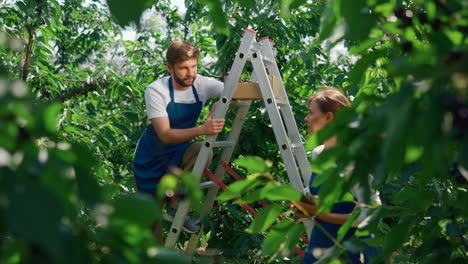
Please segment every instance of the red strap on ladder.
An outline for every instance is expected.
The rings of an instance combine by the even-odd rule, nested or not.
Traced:
[[[222,161],[220,162],[221,166],[225,169],[227,173],[237,180],[242,180],[242,178],[233,170],[229,166],[226,162]],[[309,239],[307,237],[303,236],[301,236],[301,238],[304,242],[309,243]],[[262,200],[258,201],[265,207],[269,206],[268,205],[267,203]],[[278,216],[278,219],[281,221],[284,219],[280,216]]]
[[[223,161],[220,162],[221,165],[229,175],[231,175],[234,179],[238,181],[243,179],[235,172],[235,171],[231,169],[227,163]],[[265,201],[261,200],[258,201],[265,207],[269,206],[268,205]],[[282,220],[280,216],[277,217],[281,220]]]
[[[204,172],[209,178],[219,186],[222,190],[226,190],[227,188],[227,186],[216,177],[212,172],[207,169],[205,169]],[[254,216],[258,215],[257,214],[257,213],[253,208],[246,204],[241,204],[242,208],[243,207]],[[236,200],[240,200],[240,198],[238,197],[233,198]]]
[[[226,185],[217,178],[212,172],[205,168],[204,172],[209,178],[219,186],[222,190],[226,190],[227,189],[227,185]],[[221,165],[233,178],[237,180],[241,180],[241,177],[234,171],[223,161],[221,161]],[[241,204],[242,208],[243,207],[254,216],[258,215],[257,214],[257,213],[253,208],[246,204]],[[304,251],[302,250],[297,246],[294,249],[295,253],[299,255],[302,258],[304,258]],[[262,200],[260,201],[265,208],[269,205]],[[309,241],[306,237],[302,236],[300,237],[307,243],[309,243]],[[281,221],[284,219],[280,216],[276,217]],[[236,200],[240,200],[239,196],[234,198]],[[273,226],[270,226],[269,229],[273,229]]]

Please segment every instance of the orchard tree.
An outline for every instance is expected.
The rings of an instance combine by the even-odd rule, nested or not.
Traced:
[[[135,194],[131,165],[135,146],[146,125],[143,96],[146,85],[167,74],[164,58],[164,50],[173,39],[186,39],[200,47],[202,54],[199,70],[201,74],[220,78],[229,71],[244,29],[251,28],[275,41],[278,62],[298,126],[306,139],[304,120],[307,97],[321,86],[340,86],[353,100],[353,108],[340,112],[332,126],[306,140],[308,150],[334,133],[345,143],[312,162],[312,169],[321,172],[321,210],[326,211],[357,182],[367,190],[378,189],[384,204],[374,209],[372,220],[360,235],[375,234],[373,239],[355,239],[346,244],[339,241],[327,261],[335,261],[344,249],[357,250],[373,244],[380,248],[376,262],[391,259],[396,262],[461,262],[467,258],[466,220],[468,142],[467,137],[467,48],[468,5],[464,0],[360,0],[224,1],[216,0],[186,1],[186,13],[181,15],[168,0],[106,1],[94,1],[19,0],[0,3],[0,116],[2,128],[0,138],[0,263],[188,263],[182,255],[154,243],[149,226],[162,212],[150,198]],[[234,184],[227,195],[221,196],[205,226],[203,241],[209,247],[225,249],[227,263],[281,262],[286,254],[295,263],[301,258],[291,256],[291,251],[303,234],[302,225],[289,215],[287,196],[267,196],[274,204],[252,221],[241,208],[229,201],[229,195],[240,196],[247,202],[255,200]],[[279,190],[292,195],[295,191],[287,187],[287,178],[262,102],[254,102],[236,150],[234,167],[241,173],[252,174],[252,167],[265,168],[264,176],[235,184],[249,184],[258,180],[262,189],[278,185]],[[341,42],[357,60],[356,64],[348,55],[332,61],[330,49]],[[342,168],[351,163],[356,168],[349,180],[339,177]],[[135,30],[136,40],[122,39],[122,29],[128,26]],[[188,184],[190,198],[202,200],[195,186]],[[257,158],[247,157],[253,154],[269,160],[265,165]],[[277,213],[288,219],[281,223],[275,221]],[[228,113],[227,134],[233,113]],[[269,225],[276,225],[275,231],[266,231]],[[246,71],[241,78],[249,79]]]

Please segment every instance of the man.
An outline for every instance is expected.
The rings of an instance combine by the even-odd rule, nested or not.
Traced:
[[[202,142],[194,143],[189,141],[199,136],[216,134],[222,131],[225,123],[225,119],[211,119],[212,111],[206,122],[199,126],[195,125],[204,105],[208,99],[220,96],[224,87],[222,82],[206,77],[197,74],[199,50],[191,43],[184,41],[174,41],[169,46],[166,53],[167,68],[170,75],[151,83],[147,88],[145,94],[145,101],[147,112],[148,126],[139,141],[135,153],[133,167],[136,184],[139,191],[155,196],[155,191],[162,176],[168,173],[171,167],[180,167],[185,170],[192,170]],[[187,217],[184,226],[184,230],[192,233],[198,231],[198,227]],[[168,208],[168,214],[173,217],[175,213],[174,208]]]

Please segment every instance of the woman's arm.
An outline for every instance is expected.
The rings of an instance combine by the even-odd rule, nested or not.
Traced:
[[[308,202],[293,202],[293,209],[296,215],[299,217],[303,218],[315,216],[315,217],[320,219],[323,221],[335,224],[343,225],[348,219],[350,215],[350,214],[327,213],[323,214],[316,214],[317,208],[316,204]]]
[[[327,213],[325,214],[317,214],[316,217],[323,221],[335,224],[342,225],[347,221],[350,215],[351,214],[343,214],[331,213]]]
[[[369,219],[369,208],[363,204],[362,189],[358,186],[354,186],[351,191],[353,195],[357,199],[358,203],[357,203],[356,207],[360,206],[360,211],[358,216],[353,222],[351,226],[353,227],[357,227],[361,225],[365,225]],[[350,214],[327,213],[322,215],[316,215],[316,217],[326,222],[342,225],[348,220]],[[381,204],[378,191],[374,191],[371,196],[371,200],[375,202],[378,206]]]

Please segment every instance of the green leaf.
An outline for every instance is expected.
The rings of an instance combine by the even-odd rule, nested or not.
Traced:
[[[436,17],[437,13],[437,9],[436,4],[432,1],[427,1],[425,2],[427,14],[428,18],[432,20],[433,19]]]
[[[460,156],[460,164],[466,171],[468,168],[468,133],[466,133],[462,144]]]
[[[71,148],[77,157],[86,157],[86,159],[78,159],[74,165],[75,170],[76,174],[76,180],[78,184],[80,196],[85,201],[90,205],[97,203],[101,198],[101,190],[96,179],[91,170],[96,165],[96,161],[90,153],[90,152],[87,148],[80,145],[75,145]]]
[[[393,115],[389,116],[382,149],[382,155],[385,163],[386,169],[392,172],[398,172],[401,168],[404,162],[405,151],[407,136],[406,138],[407,132],[411,127],[410,121],[414,110],[414,105],[411,99],[410,87],[404,87],[402,92],[387,102],[389,103],[393,101],[394,105],[392,105]]]
[[[171,249],[160,247],[162,248],[155,248],[155,252],[156,254],[154,258],[154,262],[152,260],[152,263],[161,263],[180,264],[188,264],[192,262],[185,256],[173,249]]]
[[[346,39],[353,41],[359,41],[364,39],[368,37],[371,30],[374,26],[377,21],[376,17],[370,10],[367,6],[366,0],[359,0],[349,1],[343,0],[345,1],[341,1],[341,12],[346,22],[347,26]]]
[[[332,34],[333,30],[336,26],[337,25],[338,17],[334,9],[328,6],[325,9],[324,13],[321,18],[320,29],[319,41],[322,42],[326,39]],[[341,1],[339,0],[333,0],[333,4],[339,3]]]
[[[457,220],[452,220],[446,227],[446,229],[448,236],[453,237],[460,237],[462,234],[461,235],[460,230],[456,221]]]
[[[411,217],[403,219],[402,220],[398,225],[397,225],[390,230],[386,237],[383,248],[383,257],[387,256],[397,249],[398,248],[405,242],[408,240],[408,234],[414,224],[415,218]]]
[[[392,2],[387,2],[389,3],[384,3],[380,4],[375,7],[375,11],[378,12],[387,17],[391,16],[395,7],[395,4]]]
[[[356,85],[361,81],[365,74],[364,74],[368,69],[370,67],[375,63],[377,59],[383,56],[385,56],[385,50],[374,50],[367,54],[366,54],[357,62],[349,73],[350,79]]]
[[[283,19],[287,20],[289,18],[290,14],[290,6],[291,0],[279,0],[278,3],[280,11],[280,14]]]
[[[241,199],[233,202],[235,204],[251,203],[257,201],[264,199],[265,199],[266,195],[269,191],[269,190],[273,189],[277,187],[271,182],[269,182],[264,186],[246,194],[247,195],[243,195]]]
[[[318,133],[314,133],[308,136],[305,148],[305,150],[310,151],[322,144],[319,140],[319,138]]]
[[[282,184],[284,185],[278,186],[273,189],[268,190],[268,191],[263,198],[274,201],[298,201],[301,199],[302,193],[297,190],[290,185],[286,185]]]
[[[294,250],[292,249],[297,246],[299,242],[301,236],[304,234],[305,230],[304,225],[299,223],[293,223],[292,227],[290,228],[289,229],[287,235],[286,234],[287,239],[285,243],[285,247],[290,251]]]
[[[347,233],[350,228],[351,228],[352,224],[359,215],[361,210],[359,209],[361,208],[355,208],[348,219],[346,221],[343,225],[339,228],[337,236],[337,241],[342,241],[342,240]]]
[[[63,251],[63,245],[64,241],[61,241],[61,237],[59,232],[60,220],[64,213],[62,205],[56,197],[49,191],[40,185],[32,183],[28,183],[24,185],[18,185],[16,190],[10,197],[10,204],[5,215],[7,223],[12,233],[18,236],[47,250],[53,256],[58,257]]]
[[[157,213],[161,211],[161,210],[157,205],[155,201],[151,196],[134,193],[135,194],[125,195],[117,198],[113,203],[114,208],[114,212],[112,215],[112,220],[124,220],[130,223],[138,225],[142,227],[147,227],[151,225],[154,221],[161,216]]]
[[[269,256],[273,254],[278,251],[279,248],[284,241],[284,240],[289,229],[294,223],[290,220],[286,219],[282,221],[275,225],[274,229],[270,230],[263,241],[262,246],[262,254],[266,256]]]
[[[290,5],[290,9],[293,10],[298,8],[303,5],[308,1],[306,0],[292,0],[291,4]]]
[[[425,210],[433,203],[433,199],[434,197],[432,192],[427,191],[423,190],[411,189],[404,188],[394,196],[394,202],[397,204],[403,205],[407,204],[408,207],[416,211]]]
[[[242,193],[247,192],[245,191],[251,190],[260,185],[262,183],[258,180],[251,180],[245,179],[247,180],[237,181],[229,185],[227,189],[222,192],[217,198],[217,200],[226,201],[232,199],[236,197],[240,197]]]
[[[176,176],[169,174],[163,176],[160,181],[157,190],[157,192],[159,199],[163,199],[165,196],[166,192],[170,190],[174,192],[175,193],[177,189],[178,184],[178,180]]]
[[[150,8],[154,1],[150,0],[135,0],[131,1],[123,0],[107,0],[108,5],[111,13],[116,19],[119,25],[123,27],[129,25],[130,22],[134,22],[139,25],[140,16],[146,8]]]
[[[124,116],[129,119],[129,121],[135,122],[139,121],[139,116],[133,112],[127,111],[123,113]]]
[[[257,156],[247,156],[235,160],[234,163],[235,164],[242,167],[246,168],[250,173],[260,172],[264,172],[268,171],[268,167],[264,160],[261,158]]]
[[[196,211],[200,210],[202,205],[201,201],[203,201],[203,193],[200,188],[198,182],[199,182],[191,172],[184,172],[182,175],[182,181],[187,190],[186,189],[189,199],[190,199],[192,208]]]
[[[326,172],[322,174],[318,178],[324,178],[324,182],[321,185],[319,193],[319,212],[326,212],[330,211],[334,203],[337,202],[343,190],[344,183],[344,179],[340,177],[337,177],[337,175],[327,174],[328,171],[324,171]],[[315,182],[314,185],[315,187]]]
[[[248,9],[254,8],[256,4],[256,2],[251,0],[238,0],[236,1],[240,4],[239,5]]]
[[[424,151],[424,148],[422,147],[408,146],[406,150],[405,158],[405,162],[407,163],[411,163],[416,161],[420,159]]]
[[[23,13],[27,13],[27,8],[23,1],[17,1],[16,3],[20,11],[25,12]]]
[[[258,214],[254,219],[252,223],[246,231],[246,232],[251,233],[258,233],[263,232],[269,228],[276,220],[277,216],[279,216],[283,210],[283,206],[277,204],[273,204],[260,210]]]
[[[344,242],[343,243],[343,244],[347,250],[353,253],[357,254],[357,253],[365,251],[365,250],[367,247],[367,246],[361,239],[354,237],[352,237],[352,238]]]
[[[220,0],[202,0],[201,3],[208,7],[209,11],[208,14],[213,23],[213,25],[215,29],[218,33],[223,34],[228,36],[229,34],[228,24],[226,18],[226,16],[222,7]]]
[[[277,186],[270,182],[261,188],[257,189],[250,193],[242,197],[242,199],[235,201],[234,204],[238,204],[249,203],[256,201],[262,200],[263,199],[267,199],[273,201],[300,201],[302,194],[297,190],[289,185],[283,185]]]

